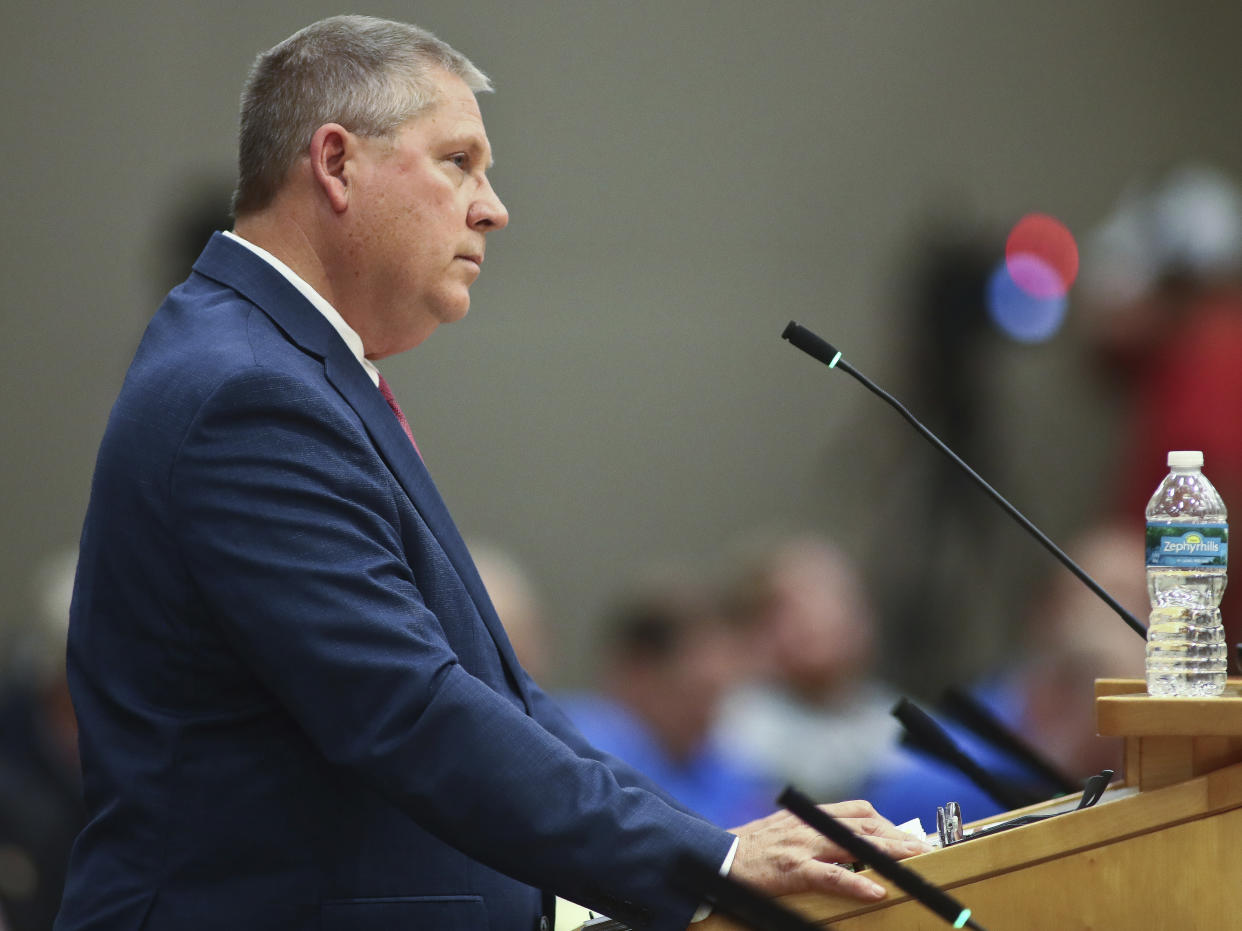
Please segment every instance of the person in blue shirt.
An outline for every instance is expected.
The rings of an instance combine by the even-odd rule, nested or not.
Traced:
[[[683,571],[639,583],[615,605],[605,626],[605,655],[600,693],[568,696],[564,708],[589,740],[643,772],[688,807],[720,826],[749,822],[771,810],[780,787],[720,752],[712,733],[723,692],[743,668],[737,639],[712,594]]]

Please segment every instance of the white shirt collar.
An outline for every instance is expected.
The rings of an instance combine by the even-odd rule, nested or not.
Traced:
[[[335,308],[289,267],[269,252],[230,231],[223,231],[223,235],[237,242],[247,248],[268,263],[290,282],[328,321],[338,333],[362,366],[374,384],[379,385],[379,371],[373,363],[365,357],[363,344],[359,335],[349,325]]]

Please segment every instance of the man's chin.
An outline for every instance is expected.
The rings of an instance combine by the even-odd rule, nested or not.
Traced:
[[[469,311],[470,303],[468,294],[465,299],[459,302],[447,303],[437,309],[436,318],[439,323],[443,324],[447,324],[459,321],[465,317]]]

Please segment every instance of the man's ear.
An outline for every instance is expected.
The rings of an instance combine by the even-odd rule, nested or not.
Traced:
[[[312,136],[309,151],[312,176],[335,212],[342,213],[348,205],[350,192],[350,162],[357,154],[357,138],[338,123],[328,123],[319,127]]]

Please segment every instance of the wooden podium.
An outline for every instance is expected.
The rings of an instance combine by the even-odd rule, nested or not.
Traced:
[[[972,910],[974,919],[990,931],[1074,931],[1242,928],[1242,679],[1230,679],[1223,696],[1209,699],[1164,699],[1149,697],[1141,680],[1099,680],[1096,685],[1098,733],[1125,738],[1124,774],[1095,806],[909,859],[903,862]],[[845,931],[938,931],[950,925],[870,870],[866,875],[890,889],[887,899],[870,906],[846,898],[821,895],[787,896],[781,902],[814,922]],[[1025,813],[1073,808],[1076,795],[1001,815],[979,825]],[[693,927],[698,931],[724,931],[738,926],[718,916]]]

